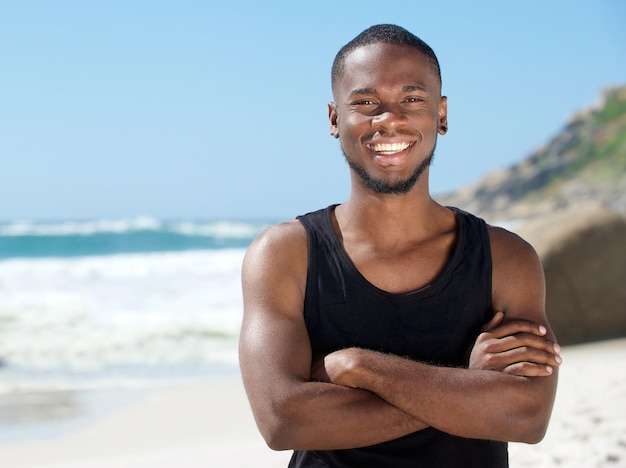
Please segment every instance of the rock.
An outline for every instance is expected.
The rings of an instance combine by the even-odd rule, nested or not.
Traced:
[[[548,317],[560,344],[565,345],[621,337],[626,337],[626,217],[597,203],[589,202],[528,220],[514,230],[534,246],[540,257],[545,270],[547,292],[546,307]]]

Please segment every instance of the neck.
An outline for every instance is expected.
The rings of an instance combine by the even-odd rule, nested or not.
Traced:
[[[337,208],[336,213],[337,222],[341,231],[345,233],[365,233],[373,240],[387,243],[392,242],[400,242],[422,237],[427,237],[435,230],[440,228],[439,224],[442,219],[442,214],[447,210],[433,200],[430,196],[428,189],[427,178],[417,183],[409,193],[398,195],[377,194],[359,184],[354,184],[349,200]]]

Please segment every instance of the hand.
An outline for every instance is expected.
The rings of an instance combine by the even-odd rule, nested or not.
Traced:
[[[556,367],[561,364],[560,349],[559,345],[544,338],[547,330],[543,325],[523,320],[513,320],[503,324],[504,313],[498,310],[492,319],[484,326],[471,351],[469,362],[469,369],[494,370],[520,376],[530,377],[551,375]]]
[[[348,387],[357,388],[349,381],[349,372],[353,367],[358,357],[359,353],[367,353],[367,351],[357,348],[346,348],[315,358],[312,363],[311,369],[310,380],[315,381],[331,383]]]

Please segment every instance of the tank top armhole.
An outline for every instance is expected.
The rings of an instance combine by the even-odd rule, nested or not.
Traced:
[[[492,287],[493,281],[493,270],[490,238],[489,231],[489,226],[483,218],[477,218],[480,224],[481,240],[483,246],[485,258],[485,272],[484,272],[487,283],[486,287],[484,288],[486,296],[485,299],[485,304],[488,304],[488,308],[485,312],[486,315],[485,319],[490,320],[493,313],[493,305],[492,301],[493,293]]]
[[[317,265],[316,260],[317,246],[318,242],[316,238],[316,231],[310,218],[318,213],[316,212],[298,216],[296,218],[302,225],[305,231],[307,239],[307,272],[304,302],[304,309],[305,321],[307,318],[307,311],[315,310],[317,294],[315,292],[315,279],[317,276]]]
[[[489,226],[484,219],[456,207],[448,206],[456,215],[459,222],[465,224],[465,232],[463,242],[468,242],[467,236],[472,232],[472,226],[475,233],[474,239],[478,242],[483,253],[483,269],[481,273],[486,284],[483,290],[485,295],[482,302],[485,306],[484,317],[485,321],[490,320],[493,314],[492,291],[492,276],[493,272]]]

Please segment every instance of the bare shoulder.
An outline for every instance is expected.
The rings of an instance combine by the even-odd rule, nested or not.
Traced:
[[[505,311],[509,318],[523,318],[536,321],[545,321],[545,281],[541,262],[534,248],[526,241],[519,236],[503,228],[490,226],[489,231],[493,268],[492,279],[492,296],[494,309]]]
[[[295,220],[275,225],[267,228],[252,242],[247,251],[244,262],[244,266],[253,266],[256,262],[261,261],[266,264],[269,262],[273,263],[286,261],[290,264],[297,264],[306,261],[307,253],[307,236],[303,226],[299,221]]]
[[[265,230],[253,241],[245,255],[242,271],[242,281],[245,313],[262,310],[283,311],[293,311],[297,304],[302,303],[306,287],[306,282],[308,259],[307,236],[303,226],[299,221],[295,220],[269,227]]]
[[[489,233],[491,245],[492,256],[495,261],[511,261],[538,260],[537,254],[532,246],[525,240],[518,235],[507,230],[501,227],[493,226],[489,226]]]

